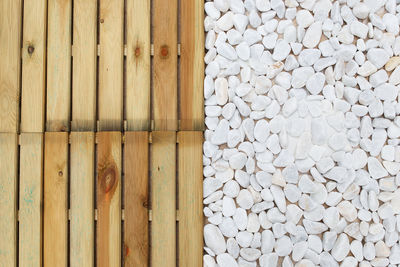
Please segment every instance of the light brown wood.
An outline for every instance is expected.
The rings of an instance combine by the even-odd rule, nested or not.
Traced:
[[[154,130],[161,131],[169,130],[176,131],[178,127],[177,86],[177,11],[178,9],[177,0],[172,0],[168,1],[162,0],[153,0],[153,35],[154,43],[153,74],[153,106]]]
[[[202,132],[198,131],[183,131],[178,133],[179,149],[179,160],[178,164],[179,168],[179,244],[179,266],[184,266],[199,267],[203,266],[202,260],[203,256],[203,194],[202,190],[203,186],[203,174],[202,153],[203,139]]]
[[[73,131],[92,131],[96,129],[96,76],[97,68],[96,64],[97,58],[97,0],[74,0],[73,23],[73,73],[72,96],[72,123],[71,127]]]
[[[44,193],[43,230],[43,247],[44,256],[43,258],[44,266],[67,266],[68,236],[68,147],[68,133],[64,132],[45,132],[45,139],[44,164]]]
[[[71,67],[71,19],[72,0],[48,0],[48,25],[47,48],[47,91],[46,131],[69,131],[70,113]]]
[[[70,165],[70,250],[70,263],[71,267],[90,267],[94,266],[94,163],[95,161],[94,156],[95,137],[93,132],[72,132],[70,136],[71,140],[70,155],[71,162]]]
[[[21,132],[43,132],[44,128],[45,100],[45,77],[46,55],[46,33],[47,1],[39,0],[32,0],[30,1],[24,1],[23,36],[22,63],[22,84],[21,113]]]
[[[124,0],[100,0],[100,46],[99,69],[99,103],[98,108],[100,131],[122,130],[123,100],[123,32],[124,10]]]
[[[20,84],[20,60],[21,24],[22,19],[21,14],[21,0],[2,0],[0,3],[0,41],[0,59],[1,57],[0,66],[0,132],[17,132],[19,125],[19,106]]]
[[[151,198],[152,212],[151,235],[151,258],[152,266],[172,267],[176,265],[176,179],[176,132],[168,131],[170,132],[152,132],[151,173]]]
[[[17,198],[18,194],[17,189],[17,169],[18,155],[17,150],[18,146],[17,141],[17,135],[14,133],[0,133],[0,214],[0,263],[5,266],[16,267],[17,265]]]
[[[192,0],[181,1],[180,16],[180,35],[181,39],[180,52],[180,106],[180,130],[204,130],[204,105],[203,98],[204,62],[204,28],[203,24],[204,18],[204,1]]]
[[[20,136],[20,167],[19,222],[19,267],[39,267],[42,263],[42,189],[43,169],[42,171],[43,159],[43,133],[22,133]]]
[[[127,0],[127,22],[126,26],[127,42],[126,73],[126,92],[125,103],[127,126],[128,131],[139,130],[150,130],[150,40],[150,0]]]
[[[124,208],[124,266],[129,267],[147,267],[149,262],[148,217],[148,191],[149,155],[148,132],[125,132],[124,155]]]
[[[97,149],[97,209],[98,213],[97,224],[97,266],[121,266],[121,132],[101,132],[96,135],[98,140]]]

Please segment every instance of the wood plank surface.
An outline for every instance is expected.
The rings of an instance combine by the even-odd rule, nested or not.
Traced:
[[[147,267],[149,258],[148,221],[148,186],[149,182],[148,178],[149,170],[149,136],[148,132],[125,132],[124,155],[124,208],[125,212],[124,223],[124,266],[129,267]]]
[[[46,131],[68,131],[70,119],[71,62],[71,19],[72,0],[48,0],[48,25],[47,48],[47,91]]]
[[[180,113],[180,130],[204,130],[204,124],[203,82],[204,78],[204,28],[203,24],[204,18],[204,1],[192,0],[181,1],[180,16],[181,21],[180,26],[181,45],[180,54],[180,97],[179,101]]]
[[[45,82],[46,50],[47,1],[39,0],[32,0],[30,1],[24,1],[23,24],[23,38],[22,61],[22,84],[21,113],[21,124],[20,128],[21,132],[43,132],[44,128],[45,100]]]
[[[71,161],[70,166],[70,225],[70,267],[90,267],[94,266],[94,166],[95,136],[93,132],[72,132],[70,136],[71,140],[70,157]]]
[[[74,0],[73,17],[73,66],[72,97],[72,124],[71,126],[73,131],[92,131],[96,129],[96,88],[97,58],[97,0]]]
[[[159,267],[171,267],[176,266],[176,160],[176,132],[168,131],[170,132],[152,132],[151,173],[151,198],[152,212],[151,235],[151,258],[152,266]]]
[[[17,267],[17,198],[18,194],[17,189],[17,172],[18,152],[17,135],[14,133],[0,133],[0,177],[0,237],[0,262],[2,266]]]
[[[172,0],[168,1],[162,0],[153,0],[153,31],[154,47],[153,70],[153,114],[155,130],[160,131],[171,130],[175,131],[178,127],[177,108],[177,17],[178,7],[177,0]]]
[[[202,156],[203,136],[201,131],[183,131],[178,133],[179,149],[179,159],[178,163],[179,169],[179,254],[179,266],[184,266],[199,267],[203,266],[202,260],[203,258],[203,194],[202,190],[203,186],[203,171]]]
[[[99,101],[98,110],[100,131],[122,130],[123,100],[123,33],[124,11],[124,0],[100,0],[100,47],[99,70]]]
[[[19,206],[19,267],[37,267],[42,266],[42,203],[43,153],[43,133],[22,133],[20,136],[20,183]]]
[[[17,132],[19,120],[19,106],[20,84],[20,55],[21,51],[20,47],[21,39],[21,24],[22,20],[21,11],[21,0],[2,0],[0,3],[0,41],[0,59],[1,57],[0,66],[0,132]]]
[[[126,26],[127,40],[126,75],[126,94],[125,103],[127,126],[128,131],[146,130],[150,130],[150,64],[151,59],[150,54],[150,0],[127,0],[127,22]]]
[[[67,266],[68,236],[68,159],[68,132],[45,132],[44,169],[44,193],[43,230],[43,250],[44,256],[43,258],[44,266],[57,266],[62,267]]]
[[[121,266],[121,132],[99,132],[97,135],[98,142],[97,147],[97,209],[98,213],[97,224],[97,265],[101,267]]]

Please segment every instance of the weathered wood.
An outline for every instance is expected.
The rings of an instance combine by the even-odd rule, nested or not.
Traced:
[[[178,110],[177,103],[177,11],[178,9],[177,0],[172,0],[168,1],[162,0],[153,0],[153,33],[154,45],[153,74],[153,108],[154,124],[155,130],[163,131],[168,130],[177,130],[178,125],[177,110]]]
[[[181,21],[180,26],[181,45],[180,54],[180,126],[180,130],[203,130],[204,124],[203,82],[204,78],[204,28],[203,24],[204,18],[204,1],[192,0],[181,1],[180,16]]]
[[[72,123],[71,127],[73,131],[92,131],[96,129],[96,76],[97,68],[96,64],[97,58],[97,0],[74,0],[73,29],[73,73],[72,96]]]
[[[46,55],[46,33],[47,1],[39,0],[32,0],[30,1],[24,1],[23,36],[22,63],[22,84],[21,113],[21,132],[43,132],[44,128],[45,98],[45,77]]]
[[[151,258],[152,266],[160,266],[171,267],[176,265],[176,160],[176,132],[168,131],[170,132],[152,132],[151,175],[151,191],[152,216],[151,235]]]
[[[70,265],[73,267],[90,267],[94,266],[94,166],[95,158],[94,160],[95,141],[93,132],[72,132],[70,137],[71,139],[70,157],[71,161],[70,166],[70,235]]]
[[[0,41],[0,59],[1,57],[0,66],[0,132],[17,132],[18,128],[20,84],[20,55],[21,51],[20,47],[21,37],[21,24],[22,20],[21,13],[21,0],[2,0],[0,3]]]
[[[42,203],[42,182],[43,172],[42,168],[43,160],[43,133],[22,133],[20,136],[20,178],[19,211],[19,267],[37,267],[41,266],[42,260],[42,211],[41,207]]]
[[[72,0],[48,0],[48,25],[47,48],[47,91],[46,131],[69,131],[70,116],[71,64],[71,18]]]
[[[67,266],[68,236],[68,147],[68,133],[64,132],[45,132],[44,169],[44,193],[43,230],[43,249],[44,255],[43,260],[45,266]]]
[[[101,132],[97,134],[98,143],[97,146],[97,209],[98,213],[97,224],[97,262],[98,266],[121,266],[121,132]]]
[[[17,150],[18,146],[17,141],[17,135],[14,133],[0,133],[0,214],[0,261],[3,266],[17,267],[17,198],[18,194],[17,189],[17,169],[18,155]]]
[[[124,225],[124,263],[126,267],[147,267],[149,258],[148,221],[148,198],[149,148],[148,140],[149,140],[148,132],[125,132],[124,155],[124,208],[125,212]]]
[[[99,101],[98,110],[100,131],[112,130],[122,130],[123,100],[123,32],[124,10],[124,0],[100,0],[100,46],[99,69]]]
[[[203,142],[202,132],[198,131],[183,131],[178,133],[179,149],[179,160],[178,164],[179,168],[179,244],[179,266],[186,266],[199,267],[203,266],[202,260],[203,256],[203,207],[202,203],[203,197],[202,189],[203,179],[202,148]]]
[[[150,130],[150,124],[150,42],[150,0],[127,0],[127,23],[126,27],[127,39],[126,74],[126,94],[125,103],[127,126],[127,131],[140,130]]]

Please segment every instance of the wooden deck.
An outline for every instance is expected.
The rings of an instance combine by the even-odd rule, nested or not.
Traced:
[[[161,267],[180,266],[201,267],[203,250],[202,179],[202,154],[204,115],[203,100],[204,57],[203,0],[3,0],[0,3],[0,247],[0,266],[108,266]]]

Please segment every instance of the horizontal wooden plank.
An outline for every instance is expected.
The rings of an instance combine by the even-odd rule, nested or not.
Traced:
[[[18,152],[17,135],[14,133],[0,133],[0,193],[0,261],[3,266],[17,267],[17,198],[18,194],[17,189],[17,182],[18,184],[17,173]]]

